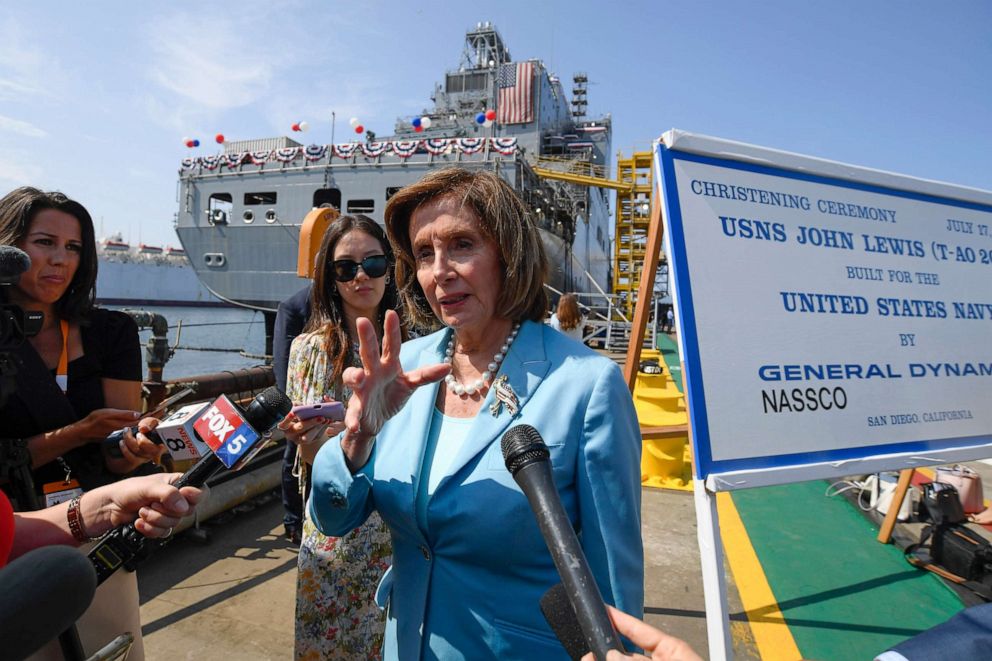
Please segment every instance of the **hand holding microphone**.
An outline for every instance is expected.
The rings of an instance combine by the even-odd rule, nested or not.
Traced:
[[[224,395],[202,409],[197,417],[187,422],[193,434],[210,449],[194,466],[171,484],[182,492],[184,487],[201,487],[209,477],[222,468],[238,471],[267,443],[269,433],[290,411],[292,403],[278,388],[270,387],[255,398],[244,412]],[[149,555],[160,544],[142,536],[133,524],[125,524],[116,528],[102,538],[88,555],[97,573],[98,583],[101,583],[122,566],[133,571],[137,563]],[[150,511],[139,512],[145,525],[158,528],[169,521],[157,514],[169,514],[154,509]]]

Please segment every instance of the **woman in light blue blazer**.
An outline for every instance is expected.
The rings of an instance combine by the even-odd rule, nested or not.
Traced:
[[[631,398],[616,364],[542,324],[548,304],[542,283],[548,264],[538,233],[525,207],[503,180],[489,172],[446,168],[393,195],[384,216],[397,259],[396,277],[410,321],[420,326],[443,324],[442,330],[400,346],[398,316],[386,314],[381,354],[372,324],[359,320],[361,367],[345,371],[344,381],[354,390],[340,440],[325,444],[314,462],[310,514],[324,534],[341,535],[361,524],[374,509],[387,524],[393,537],[394,564],[381,583],[377,598],[387,610],[386,659],[567,659],[540,613],[539,598],[560,579],[526,498],[505,467],[500,448],[502,434],[519,423],[536,427],[549,447],[554,480],[605,601],[640,618],[643,610],[643,560],[640,527],[640,436]]]

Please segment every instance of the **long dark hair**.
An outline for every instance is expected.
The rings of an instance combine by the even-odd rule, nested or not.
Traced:
[[[98,262],[92,217],[82,205],[59,192],[44,192],[35,188],[26,186],[15,189],[0,199],[0,245],[15,245],[26,236],[35,217],[41,210],[52,209],[69,214],[78,220],[81,232],[82,246],[79,265],[66,291],[54,305],[54,309],[59,318],[72,322],[83,321],[94,305]]]
[[[330,225],[323,238],[315,260],[314,282],[310,297],[311,313],[303,332],[318,332],[324,337],[332,371],[326,377],[332,382],[338,381],[347,365],[353,341],[358,338],[351,338],[345,316],[342,298],[336,287],[333,266],[333,255],[337,244],[345,235],[354,230],[362,231],[377,240],[387,258],[387,268],[385,290],[379,305],[375,322],[382,328],[386,311],[391,309],[396,310],[400,302],[393,276],[394,262],[393,253],[382,227],[368,216],[357,214],[341,216]],[[406,339],[405,323],[401,330],[403,339]]]

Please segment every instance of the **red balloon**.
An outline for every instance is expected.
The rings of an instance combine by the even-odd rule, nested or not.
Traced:
[[[223,134],[219,133],[215,135],[215,140],[218,144],[222,144],[225,142],[225,138]]]
[[[194,146],[194,142],[193,140],[189,140],[184,144],[189,148],[193,148]]]
[[[364,133],[364,126],[360,124],[355,127],[355,132],[356,134],[360,134]]]
[[[491,120],[491,121],[496,119],[496,114],[495,110],[490,109],[485,112],[485,116],[487,120]]]
[[[299,123],[295,123],[291,125],[291,130],[296,132],[300,131],[300,128]]]
[[[414,131],[419,133],[420,132],[424,131],[423,126],[414,126]]]

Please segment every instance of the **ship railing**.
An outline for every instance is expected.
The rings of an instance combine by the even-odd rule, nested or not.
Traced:
[[[583,176],[607,179],[608,173],[605,166],[594,164],[580,156],[571,157],[542,155],[530,160],[534,166],[555,171]]]
[[[600,291],[582,292],[572,292],[578,300],[579,307],[586,319],[586,329],[583,335],[583,342],[593,345],[597,345],[608,351],[626,348],[629,338],[632,324],[623,313],[618,296],[605,293],[597,287]],[[545,284],[546,289],[553,294],[552,298],[556,299],[564,293],[550,285]],[[656,324],[652,324],[652,332],[650,336],[651,345],[655,346],[657,331]]]

